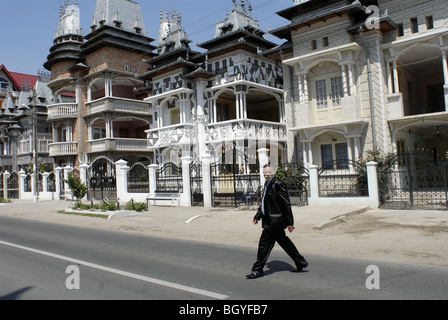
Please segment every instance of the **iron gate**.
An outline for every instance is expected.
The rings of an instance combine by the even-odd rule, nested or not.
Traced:
[[[163,193],[179,193],[183,192],[183,186],[182,167],[176,165],[172,163],[167,163],[160,169],[156,171],[156,192]]]
[[[88,199],[104,200],[102,199],[117,200],[116,180],[115,169],[115,164],[110,160],[106,158],[100,158],[95,160],[87,171],[88,191]]]
[[[202,164],[198,162],[194,162],[190,164],[190,176],[191,198],[191,202],[192,206],[203,206],[204,204],[203,187]]]
[[[448,201],[447,197],[448,191],[448,161],[438,161],[431,155],[419,152],[409,152],[398,155],[398,170],[393,170],[385,175],[383,184],[380,177],[380,200],[382,208],[401,209],[423,209],[448,210]]]
[[[277,171],[277,175],[282,181],[286,183],[290,199],[291,205],[296,206],[308,206],[308,198],[310,194],[309,185],[309,170],[304,166],[302,162],[296,161],[292,162],[283,164],[279,167]]]
[[[357,162],[344,159],[339,159],[341,160],[330,161],[326,163],[318,170],[319,182],[319,197],[368,197],[368,189],[367,180],[362,184],[360,178],[360,172],[366,172],[366,168],[360,166]]]
[[[7,180],[7,186],[8,198],[11,199],[19,199],[19,176],[17,172],[13,171]]]
[[[142,163],[135,163],[132,167],[128,172],[128,180],[127,178],[128,183],[127,188],[129,193],[149,193],[149,172],[147,166]]]
[[[226,170],[226,166],[221,164],[212,164],[211,167],[212,202],[213,207],[223,206],[226,207],[237,207],[240,205],[251,205],[256,202],[258,203],[261,198],[260,176],[258,173],[250,174],[237,174],[234,172]]]

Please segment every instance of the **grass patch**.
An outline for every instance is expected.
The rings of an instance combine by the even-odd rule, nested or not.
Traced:
[[[108,219],[108,215],[100,214],[87,213],[77,212],[69,212],[62,210],[61,210],[57,212],[61,214],[71,215],[80,216],[91,217],[95,218]]]

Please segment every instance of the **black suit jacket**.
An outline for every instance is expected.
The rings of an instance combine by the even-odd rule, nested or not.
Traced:
[[[274,177],[268,186],[264,200],[264,204],[265,214],[263,214],[260,205],[254,218],[258,221],[262,219],[262,227],[265,229],[283,229],[294,225],[294,220],[287,188],[285,183],[276,177]]]

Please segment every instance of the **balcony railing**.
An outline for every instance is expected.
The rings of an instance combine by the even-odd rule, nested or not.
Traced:
[[[61,104],[57,104],[49,105],[47,108],[48,120],[60,119],[65,118],[75,118],[77,117],[78,105],[75,103],[63,103]]]
[[[121,112],[129,114],[133,114],[137,115],[148,116],[152,115],[152,111],[148,102],[123,98],[113,97],[106,97],[97,100],[86,103],[87,109],[87,114],[90,115],[98,113],[107,112]]]
[[[74,155],[78,154],[78,142],[72,142],[60,142],[49,144],[49,155],[50,157],[63,156]]]
[[[90,153],[105,152],[110,151],[139,152],[148,152],[148,141],[145,139],[116,138],[115,138],[106,138],[100,139],[87,141],[88,147],[88,152]]]
[[[168,146],[173,145],[192,144],[194,141],[194,125],[190,124],[178,124],[169,126],[155,129],[147,130],[149,145],[150,148],[159,148]]]
[[[286,125],[279,123],[246,119],[243,120],[233,120],[209,124],[208,127],[208,131],[206,137],[206,142],[212,142],[231,141],[241,139],[272,140],[287,141],[287,136]]]

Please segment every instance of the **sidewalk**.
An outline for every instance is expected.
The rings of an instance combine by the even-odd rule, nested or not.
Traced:
[[[448,266],[448,211],[372,210],[357,206],[293,207],[296,231],[288,235],[297,245],[302,254],[318,254],[355,257],[360,258],[417,264],[428,264]],[[141,235],[210,242],[226,245],[244,246],[254,248],[254,256],[262,226],[251,224],[255,211],[230,208],[172,207],[150,207],[149,212],[132,217],[114,220],[61,214],[57,212],[68,208],[71,202],[59,201],[38,202],[16,200],[14,203],[0,206],[0,216],[10,216],[71,225],[132,233]]]

